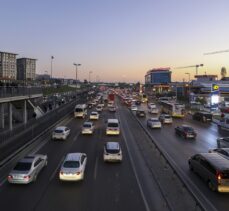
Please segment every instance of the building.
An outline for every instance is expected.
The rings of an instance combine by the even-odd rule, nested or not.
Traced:
[[[167,68],[155,68],[148,71],[145,76],[145,83],[147,92],[151,92],[160,93],[167,92],[170,90],[171,76],[171,72],[169,67],[165,67]]]
[[[18,80],[29,81],[35,80],[36,76],[36,59],[26,58],[19,58],[21,59],[17,59],[17,78]]]
[[[0,80],[7,80],[11,79],[16,80],[17,78],[17,71],[16,58],[17,54],[13,53],[5,52],[0,52]]]

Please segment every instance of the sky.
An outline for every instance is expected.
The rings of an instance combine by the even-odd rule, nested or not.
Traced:
[[[75,78],[75,68],[73,63],[83,64],[77,68],[79,80],[89,79],[89,72],[91,72],[91,81],[97,80],[111,82],[144,82],[144,76],[149,69],[160,67],[170,67],[172,71],[172,81],[188,80],[188,75],[184,73],[190,73],[192,79],[195,74],[195,68],[175,69],[178,67],[205,64],[199,70],[199,74],[215,74],[220,75],[220,69],[224,66],[229,70],[229,53],[206,55],[204,53],[229,49],[229,0],[224,0],[38,0],[0,0],[0,51],[18,53],[18,58],[25,57],[37,59],[37,73],[42,74],[51,70],[51,56],[54,56],[53,63],[53,77]]]

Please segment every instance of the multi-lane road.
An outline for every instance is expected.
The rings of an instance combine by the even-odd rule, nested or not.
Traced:
[[[117,113],[111,113],[106,109],[103,111],[99,120],[95,122],[96,129],[94,135],[80,135],[82,123],[86,120],[73,118],[73,115],[65,119],[61,124],[67,126],[71,129],[71,133],[67,141],[55,141],[51,140],[51,133],[44,135],[43,142],[31,151],[34,152],[48,155],[48,165],[40,174],[36,182],[28,185],[15,185],[9,184],[5,181],[1,181],[0,194],[0,207],[4,210],[73,210],[88,211],[95,210],[99,211],[106,210],[116,211],[127,210],[145,211],[156,210],[194,210],[193,201],[177,179],[170,175],[174,175],[169,170],[162,165],[163,162],[151,144],[152,140],[146,134],[143,128],[148,130],[153,139],[159,146],[165,150],[192,184],[194,192],[197,190],[208,203],[207,207],[213,210],[227,210],[228,206],[228,195],[211,192],[200,178],[195,175],[188,170],[187,160],[192,155],[198,152],[207,152],[208,149],[217,147],[216,138],[220,135],[217,128],[214,124],[207,125],[194,121],[189,118],[181,119],[174,119],[173,125],[165,125],[160,129],[153,130],[146,127],[146,123],[147,118],[139,119],[143,127],[141,127],[136,119],[135,114],[131,112],[117,101]],[[58,176],[60,165],[63,160],[65,155],[70,152],[83,152],[87,154],[88,158],[84,180],[79,182],[60,182]],[[120,142],[122,149],[124,158],[122,163],[103,163],[103,146],[106,141],[116,141]],[[183,123],[188,124],[195,128],[198,133],[197,140],[185,140],[175,135],[174,131],[174,127]],[[114,137],[105,135],[106,120],[109,118],[119,118],[121,125],[121,135]],[[7,176],[7,170],[9,173],[10,169],[5,169],[1,174]]]

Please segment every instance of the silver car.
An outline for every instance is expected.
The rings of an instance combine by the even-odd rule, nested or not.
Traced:
[[[104,162],[109,161],[116,161],[121,162],[122,160],[122,151],[119,143],[117,142],[107,142],[104,146],[104,151],[103,156]]]
[[[30,155],[25,157],[16,164],[16,165],[11,171],[8,176],[8,181],[9,183],[20,184],[27,184],[33,181],[36,181],[38,175],[42,169],[43,167],[47,166],[47,164],[48,160],[47,155],[36,154],[34,155]]]
[[[151,128],[161,128],[162,127],[161,123],[158,118],[151,118],[147,120],[147,126]]]
[[[84,122],[84,124],[83,124],[81,133],[84,134],[93,134],[94,132],[94,126],[93,122]]]
[[[66,140],[67,138],[70,134],[70,129],[68,127],[64,126],[60,126],[58,127],[53,131],[52,135],[52,139],[59,139]]]
[[[59,179],[63,181],[74,181],[83,180],[87,161],[87,157],[85,153],[68,153],[61,167],[59,174]]]

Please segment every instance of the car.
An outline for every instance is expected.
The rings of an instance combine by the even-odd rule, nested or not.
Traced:
[[[99,118],[99,113],[96,111],[92,111],[89,117],[90,120],[98,120]]]
[[[203,122],[211,122],[212,120],[212,114],[211,113],[200,111],[202,112],[198,111],[200,112],[195,112],[192,117],[194,119],[192,120],[197,120]]]
[[[109,119],[107,120],[106,131],[106,135],[119,135],[120,133],[120,127],[118,119]]]
[[[17,162],[17,163],[15,166],[10,172],[8,176],[8,182],[14,184],[27,184],[36,181],[37,177],[42,169],[46,166],[47,166],[48,160],[48,159],[47,155],[37,154],[33,154],[35,155],[29,155],[24,157],[24,158]]]
[[[171,124],[173,121],[172,116],[168,114],[162,114],[159,116],[159,120],[164,124]]]
[[[93,122],[84,122],[83,124],[81,133],[84,134],[93,134],[94,130],[94,126]]]
[[[229,159],[229,148],[217,148],[215,149],[211,149],[210,148],[209,153],[217,153],[223,156],[228,159]]]
[[[57,140],[57,139],[62,140],[66,140],[67,138],[70,134],[70,129],[68,127],[64,126],[59,126],[57,127],[56,127],[52,134],[52,139]]]
[[[147,126],[151,128],[161,128],[162,124],[161,126],[161,123],[158,118],[151,118],[147,120]]]
[[[218,148],[228,148],[229,146],[229,137],[220,137],[218,138],[217,139],[217,144]]]
[[[119,143],[117,142],[109,142],[105,143],[104,147],[104,151],[103,156],[104,162],[110,161],[108,162],[113,161],[111,162],[116,161],[121,162],[123,157],[122,156],[122,151]]]
[[[191,138],[195,139],[197,135],[197,134],[191,126],[185,125],[180,125],[182,126],[177,126],[175,129],[175,133],[180,136],[184,137],[185,139],[190,138]]]
[[[140,100],[136,100],[135,103],[137,105],[141,105],[141,101]]]
[[[116,107],[115,106],[111,106],[107,109],[111,112],[116,112]]]
[[[96,111],[101,112],[103,111],[103,107],[101,105],[97,105],[96,110]]]
[[[143,110],[137,110],[136,112],[136,116],[141,117],[145,117],[146,115],[145,111]]]
[[[92,103],[88,103],[87,107],[90,109],[94,106],[93,105]]]
[[[148,103],[148,109],[155,108],[156,108],[156,104],[154,103]]]
[[[130,111],[137,111],[138,109],[136,105],[131,105],[130,109],[132,110]]]
[[[82,180],[84,179],[85,171],[87,160],[87,155],[84,153],[77,152],[73,153],[68,153],[65,158],[61,166],[59,173],[59,179],[62,181],[77,181]]]
[[[213,191],[224,192],[229,192],[229,164],[228,159],[224,157],[217,153],[201,153],[193,155],[188,161],[189,167],[189,169],[192,171],[198,174],[208,185],[209,189]]]
[[[148,108],[148,112],[151,114],[158,114],[159,113],[159,109],[156,107],[150,107],[152,108]]]

